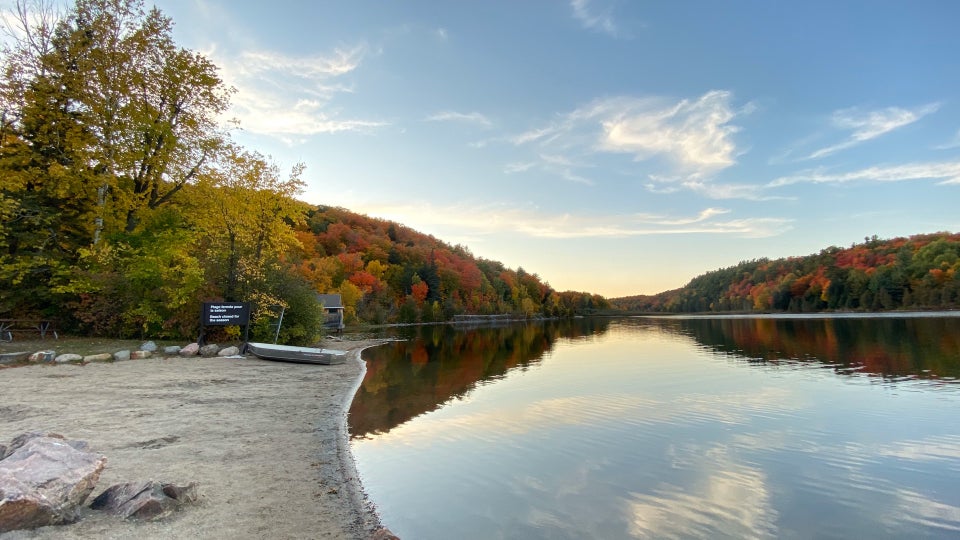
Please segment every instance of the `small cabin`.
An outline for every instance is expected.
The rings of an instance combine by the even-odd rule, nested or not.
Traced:
[[[340,332],[344,329],[344,308],[340,294],[317,294],[317,301],[323,306],[324,316],[323,326],[325,329]]]

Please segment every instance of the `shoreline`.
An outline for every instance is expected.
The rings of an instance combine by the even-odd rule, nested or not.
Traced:
[[[3,539],[50,538],[371,538],[385,533],[372,503],[365,496],[350,449],[346,414],[366,371],[361,351],[389,340],[325,342],[324,347],[350,351],[346,363],[328,366],[277,363],[254,358],[194,358],[164,357],[99,364],[34,365],[0,370],[0,439],[0,443],[27,431],[53,432],[88,443],[91,450],[105,455],[108,462],[88,502],[113,483],[140,480],[156,480],[181,484],[199,481],[201,500],[158,522],[129,522],[84,508],[78,523],[5,533]]]

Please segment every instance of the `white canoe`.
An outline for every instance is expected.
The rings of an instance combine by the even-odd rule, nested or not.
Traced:
[[[262,359],[269,360],[300,363],[321,364],[325,365],[342,363],[346,360],[347,352],[338,350],[292,346],[250,342],[247,346],[249,352]]]

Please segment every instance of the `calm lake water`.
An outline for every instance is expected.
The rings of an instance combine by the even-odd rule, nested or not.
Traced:
[[[592,319],[464,330],[443,326],[418,328],[408,340],[366,351],[368,372],[350,410],[352,449],[365,488],[387,526],[404,539],[592,538],[958,538],[960,530],[960,316],[818,318],[648,318]]]

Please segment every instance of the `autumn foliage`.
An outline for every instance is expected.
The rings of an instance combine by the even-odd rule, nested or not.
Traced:
[[[832,310],[879,311],[901,309],[951,309],[960,306],[960,234],[943,232],[886,240],[873,237],[847,248],[829,247],[814,255],[773,260],[763,259],[749,261],[698,276],[683,288],[650,296],[625,297],[611,300],[612,305],[623,310],[653,312],[806,312]]]

